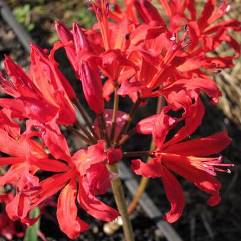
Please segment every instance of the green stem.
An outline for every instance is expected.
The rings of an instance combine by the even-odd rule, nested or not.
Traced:
[[[119,177],[114,179],[113,179],[111,183],[114,196],[117,207],[122,219],[123,223],[123,229],[124,233],[125,241],[134,241],[134,236],[132,226],[129,217],[125,200],[122,184],[120,179]],[[110,165],[109,168],[110,171],[118,175],[118,169],[116,165]]]

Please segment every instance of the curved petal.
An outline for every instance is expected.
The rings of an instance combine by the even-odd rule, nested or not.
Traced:
[[[42,202],[56,193],[63,188],[68,181],[72,177],[73,173],[73,171],[69,171],[69,172],[58,174],[56,174],[46,179],[41,182],[40,183],[41,188],[39,192],[34,195],[31,196],[31,207],[33,208],[35,207]]]
[[[88,228],[88,224],[81,220],[77,217],[77,209],[75,201],[76,201],[76,197],[77,193],[76,184],[75,180],[72,179],[64,188],[61,192],[58,199],[57,208],[57,217],[59,224],[60,228],[70,239],[74,239],[78,237],[80,233],[86,231]]]
[[[133,172],[137,174],[145,177],[150,178],[160,177],[162,174],[162,172],[160,164],[157,159],[153,159],[147,163],[142,162],[140,159],[135,159],[137,160],[132,160],[131,167]]]
[[[168,170],[168,169],[163,166],[162,167],[162,177],[161,177],[166,195],[170,203],[171,207],[170,211],[165,215],[164,219],[170,223],[172,223],[178,220],[182,214],[183,212],[185,200],[182,188],[180,184],[177,180]]]
[[[207,163],[206,164],[203,157],[201,162],[194,158],[188,158],[184,156],[175,155],[171,155],[167,154],[168,155],[163,156],[163,163],[164,161],[166,167],[179,175],[183,177],[187,180],[195,184],[198,188],[207,193],[211,195],[211,196],[208,201],[209,206],[210,205],[216,205],[220,200],[220,194],[219,194],[221,186],[220,182],[215,178],[216,173],[215,172],[215,168],[213,171],[213,167],[209,168],[208,158],[206,159]]]
[[[101,201],[97,199],[94,195],[91,194],[89,189],[87,185],[89,184],[87,183],[82,183],[81,184],[82,180],[80,180],[79,185],[78,197],[78,201],[80,205],[87,213],[96,218],[104,221],[108,221],[108,222],[113,220],[119,216],[119,213],[114,209],[110,207]]]
[[[11,219],[15,221],[16,220],[20,219],[21,220],[25,220],[23,219],[27,218],[28,213],[30,210],[30,200],[19,193],[17,194],[16,194],[14,198],[8,203],[7,203],[6,207],[6,211],[8,215]]]
[[[103,163],[98,163],[91,165],[86,174],[86,178],[88,179],[89,188],[90,192],[94,194],[95,195],[100,195],[106,193],[106,191],[110,188],[111,184],[110,179],[110,174],[105,164]]]
[[[165,143],[164,142],[164,147],[166,147],[174,144],[179,142],[184,139],[185,139],[194,133],[196,129],[200,126],[201,123],[205,113],[205,109],[203,104],[200,98],[196,95],[195,98],[195,103],[190,105],[187,105],[187,103],[181,102],[179,103],[183,103],[185,104],[183,108],[185,109],[185,113],[183,115],[183,119],[185,120],[185,124],[173,137],[173,138]]]
[[[214,206],[218,205],[221,200],[221,197],[219,191],[221,187],[221,183],[217,180],[214,178],[210,176],[211,177],[206,180],[201,180],[195,183],[196,186],[203,191],[211,195],[208,200],[207,202],[209,206]]]

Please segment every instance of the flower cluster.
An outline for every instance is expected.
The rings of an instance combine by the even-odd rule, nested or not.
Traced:
[[[181,216],[184,206],[184,197],[182,189],[174,174],[182,176],[203,191],[209,194],[208,205],[217,205],[220,200],[220,183],[215,176],[217,171],[229,171],[230,164],[223,164],[221,156],[214,156],[228,146],[231,141],[225,130],[207,137],[188,139],[201,124],[205,109],[200,97],[200,93],[205,93],[215,105],[221,94],[216,84],[209,75],[217,70],[230,67],[240,52],[240,46],[230,34],[229,30],[241,31],[241,24],[235,20],[222,20],[222,16],[231,8],[224,0],[220,5],[214,0],[208,0],[199,15],[194,0],[159,0],[165,14],[162,16],[150,0],[126,0],[123,9],[115,1],[99,0],[92,0],[91,7],[96,14],[97,22],[91,29],[85,29],[74,23],[71,30],[58,20],[55,25],[59,40],[49,52],[32,44],[30,56],[31,63],[27,73],[9,57],[5,57],[4,64],[5,70],[0,73],[0,88],[4,95],[0,100],[0,150],[3,155],[0,159],[4,172],[0,179],[0,186],[11,185],[13,197],[9,199],[0,199],[4,203],[8,217],[13,220],[18,220],[29,225],[33,224],[38,218],[30,219],[29,212],[58,193],[57,206],[57,217],[60,228],[72,240],[88,228],[88,224],[78,217],[78,206],[94,217],[106,221],[111,221],[119,215],[117,211],[96,197],[108,191],[112,180],[116,178],[109,168],[123,158],[123,144],[134,134],[152,135],[154,148],[146,153],[152,158],[146,163],[139,159],[133,160],[131,166],[134,173],[150,178],[161,178],[171,208],[164,218],[170,222],[174,222]],[[95,120],[90,120],[71,85],[61,71],[55,57],[55,51],[64,47],[67,56],[82,89],[84,97],[90,109],[96,115]],[[161,98],[165,99],[165,107],[157,114],[141,120],[130,130],[130,125],[136,112],[148,103],[148,98]],[[86,145],[74,151],[69,148],[65,132],[65,128],[79,135]],[[120,98],[125,99],[129,98],[133,103],[133,107],[128,114],[120,111],[118,103]],[[229,45],[233,50],[233,56],[217,56],[214,51],[222,45]],[[113,101],[113,109],[105,109],[106,103]],[[170,112],[177,112],[179,117],[173,117]],[[79,116],[85,121],[84,126]]]

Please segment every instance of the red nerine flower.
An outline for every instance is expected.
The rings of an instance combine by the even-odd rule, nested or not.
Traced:
[[[132,168],[135,173],[150,178],[160,177],[163,183],[166,194],[171,206],[170,211],[165,215],[165,219],[169,222],[174,222],[179,219],[182,214],[185,200],[182,189],[174,174],[180,175],[203,191],[211,195],[208,201],[209,206],[217,205],[220,200],[220,193],[221,184],[216,178],[216,171],[229,172],[226,168],[234,165],[230,164],[222,164],[222,157],[207,157],[209,156],[218,153],[227,147],[232,142],[225,131],[217,133],[207,137],[199,138],[188,140],[187,139],[200,124],[198,120],[204,114],[199,114],[197,109],[196,114],[189,113],[190,109],[185,111],[186,119],[185,125],[169,140],[166,140],[167,136],[173,129],[177,121],[165,113],[168,110],[164,109],[161,114],[143,120],[138,124],[137,129],[140,133],[153,135],[154,141],[156,148],[151,152],[152,158],[147,164],[138,159],[132,161]]]
[[[82,149],[71,155],[65,138],[61,133],[57,125],[53,122],[47,126],[36,121],[28,121],[26,131],[20,134],[20,128],[17,132],[16,130],[8,131],[0,128],[0,151],[10,156],[7,157],[0,157],[0,165],[11,165],[6,173],[0,177],[0,186],[7,184],[12,185],[15,190],[15,194],[11,200],[3,200],[6,204],[6,211],[9,217],[13,220],[20,220],[24,223],[32,225],[37,219],[29,219],[29,212],[34,208],[61,190],[58,200],[57,209],[57,217],[61,230],[67,234],[72,239],[76,238],[79,234],[87,229],[88,225],[77,216],[77,203],[89,214],[96,218],[106,221],[111,221],[118,216],[118,212],[97,199],[96,195],[104,194],[110,186],[111,175],[107,169],[106,164],[108,160],[107,153],[104,148],[105,146],[103,140],[95,145],[90,146],[86,149]],[[47,178],[40,181],[38,176],[40,171],[46,171],[53,174]],[[19,136],[10,136],[13,134],[19,133]],[[115,158],[117,154],[114,153],[110,155]]]
[[[56,119],[56,122],[60,124],[69,125],[74,123],[76,119],[74,107],[71,102],[75,97],[75,93],[70,85],[58,68],[58,66],[54,59],[45,54],[41,49],[34,45],[31,45],[31,62],[29,75],[25,74],[21,67],[16,64],[8,57],[6,57],[4,63],[7,74],[7,78],[2,71],[0,74],[0,87],[3,92],[13,97],[13,99],[7,98],[0,98],[0,106],[9,110],[11,110],[13,116],[23,119],[26,118],[39,120],[44,123]]]

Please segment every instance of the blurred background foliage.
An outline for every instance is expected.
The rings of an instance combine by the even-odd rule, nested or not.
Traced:
[[[66,25],[71,26],[72,22],[77,22],[81,25],[86,27],[90,27],[94,22],[95,18],[92,12],[88,9],[88,5],[82,0],[31,0],[7,0],[6,2],[12,10],[16,18],[20,23],[24,25],[26,29],[30,32],[33,37],[38,36],[39,39],[39,31],[43,37],[41,41],[44,45],[51,44],[57,40],[56,35],[54,31],[53,24],[54,20],[58,19],[64,22]],[[36,39],[38,43],[38,39],[36,38]]]

